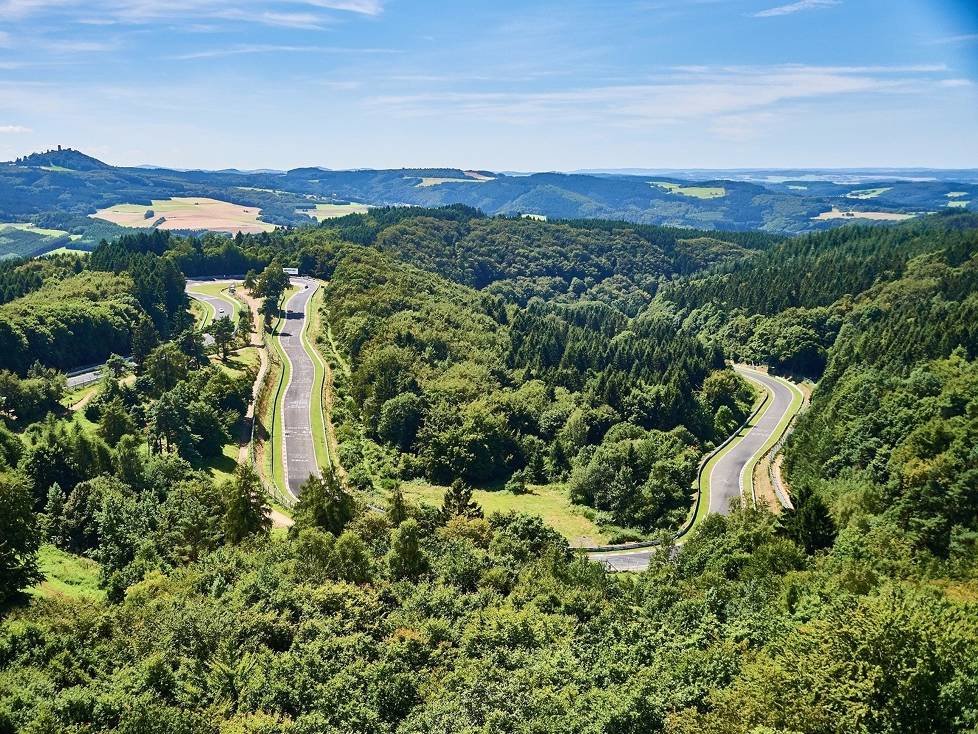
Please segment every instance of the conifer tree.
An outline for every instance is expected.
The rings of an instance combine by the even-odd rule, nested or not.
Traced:
[[[441,519],[445,522],[456,516],[462,516],[475,519],[484,517],[482,509],[473,499],[473,489],[460,479],[455,479],[445,494],[440,514]]]
[[[391,547],[386,559],[390,576],[395,579],[415,579],[427,569],[427,559],[420,547],[420,533],[417,521],[412,518],[404,521],[393,531],[391,539]]]
[[[258,533],[267,534],[271,528],[271,515],[259,477],[250,463],[245,462],[238,465],[232,480],[227,483],[225,493],[226,511],[224,525],[225,536],[231,543],[238,543],[247,537]]]
[[[295,528],[316,527],[338,536],[355,514],[355,504],[353,498],[342,486],[334,470],[330,466],[321,478],[311,475],[299,488],[299,500],[294,509]]]
[[[407,519],[407,509],[402,490],[399,483],[392,488],[388,508],[388,518],[391,524],[396,527]]]

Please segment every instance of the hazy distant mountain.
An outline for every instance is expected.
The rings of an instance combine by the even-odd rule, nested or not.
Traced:
[[[203,196],[261,208],[263,220],[279,225],[309,224],[316,203],[437,206],[461,202],[490,214],[543,216],[553,219],[610,219],[669,226],[790,233],[818,230],[861,219],[891,221],[933,211],[978,208],[978,171],[936,171],[928,169],[789,169],[698,170],[640,169],[513,174],[450,168],[429,168],[333,170],[313,165],[287,171],[226,169],[215,171],[111,166],[75,150],[65,149],[33,154],[0,166],[0,221],[20,221],[40,217],[64,230],[84,229],[86,217],[101,208],[123,203],[150,204],[151,200],[179,196]]]

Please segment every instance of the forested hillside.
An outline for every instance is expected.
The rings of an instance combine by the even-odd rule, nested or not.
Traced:
[[[576,499],[607,513],[613,524],[641,529],[677,527],[688,510],[690,485],[703,444],[716,441],[747,413],[751,394],[723,364],[720,353],[677,333],[674,323],[650,318],[633,321],[612,306],[586,300],[566,305],[533,300],[526,308],[395,262],[371,250],[356,248],[340,251],[326,291],[325,310],[343,353],[353,364],[342,436],[364,436],[374,449],[359,440],[344,441],[342,463],[357,476],[367,450],[372,472],[394,479],[421,477],[444,485],[456,480],[483,485],[518,477],[518,481],[545,484],[569,479]],[[641,461],[642,469],[628,470],[634,461]]]
[[[974,210],[978,205],[978,191],[973,172],[960,171],[961,177],[932,180],[933,174],[912,181],[888,171],[858,177],[859,185],[844,182],[852,173],[843,174],[841,181],[779,180],[779,175],[746,177],[737,172],[715,172],[715,178],[703,180],[704,173],[690,172],[676,176],[541,172],[523,175],[444,168],[423,168],[335,170],[312,166],[283,171],[189,170],[114,167],[72,149],[30,154],[0,165],[0,222],[46,221],[47,225],[81,235],[88,215],[100,209],[122,203],[149,205],[152,199],[175,197],[207,197],[262,209],[262,220],[285,227],[308,224],[316,205],[359,203],[377,207],[396,206],[438,207],[461,204],[495,215],[516,216],[524,214],[564,220],[614,220],[646,225],[790,234],[831,229],[859,217],[860,213],[906,216],[954,208]],[[795,171],[800,178],[809,178],[804,171]]]
[[[609,222],[548,223],[483,217],[463,206],[439,210],[384,209],[298,230],[228,238],[144,234],[105,244],[86,261],[66,259],[0,268],[1,319],[14,342],[0,352],[20,374],[0,371],[0,601],[0,732],[67,732],[564,732],[580,734],[776,734],[970,732],[978,730],[978,221],[968,213],[935,217],[894,227],[850,227],[795,239],[644,228]],[[249,280],[262,283],[284,264],[327,281],[316,342],[335,368],[332,411],[343,469],[305,483],[291,529],[270,531],[269,506],[250,464],[211,474],[242,412],[254,373],[208,354],[184,309],[183,275],[250,271]],[[702,452],[736,428],[755,397],[724,363],[726,356],[819,380],[787,446],[784,471],[796,509],[775,515],[763,508],[707,516],[676,546],[671,535],[689,511],[691,480]],[[521,496],[543,486],[565,493],[623,536],[652,532],[666,546],[643,574],[613,574],[578,554],[535,514],[486,512],[473,498],[472,485]],[[136,356],[135,375],[118,359],[81,412],[65,409],[63,376],[30,364],[54,344],[65,354],[108,339],[76,327],[76,318],[118,326]],[[439,507],[412,503],[401,490],[403,480],[452,483]],[[38,584],[40,562],[62,585]]]

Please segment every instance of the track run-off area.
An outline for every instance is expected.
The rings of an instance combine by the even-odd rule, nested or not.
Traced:
[[[700,501],[705,507],[698,506],[697,519],[711,513],[728,514],[737,503],[754,504],[753,469],[758,461],[782,435],[803,404],[803,395],[799,388],[789,381],[743,365],[735,365],[734,370],[766,394],[761,406],[750,420],[708,460],[701,476]],[[590,559],[602,562],[610,569],[617,571],[641,571],[648,567],[651,556],[660,550],[654,546],[624,550],[612,550],[589,553]]]

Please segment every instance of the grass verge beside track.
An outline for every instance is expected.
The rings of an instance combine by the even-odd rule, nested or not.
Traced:
[[[280,316],[268,334],[266,341],[270,346],[270,372],[280,370],[275,393],[269,407],[270,415],[266,416],[270,437],[270,447],[266,446],[265,461],[266,474],[285,497],[289,495],[286,484],[283,460],[283,448],[282,413],[285,392],[291,377],[291,363],[287,358],[279,340],[279,334],[284,322],[284,312],[285,306],[298,289],[293,286],[285,290],[280,307]]]
[[[326,369],[325,362],[313,339],[322,333],[320,306],[323,300],[323,287],[319,286],[307,305],[307,318],[301,335],[303,346],[313,362],[315,371],[313,396],[310,405],[312,434],[317,464],[321,469],[333,465],[327,441],[325,399],[324,392],[326,388]]]

